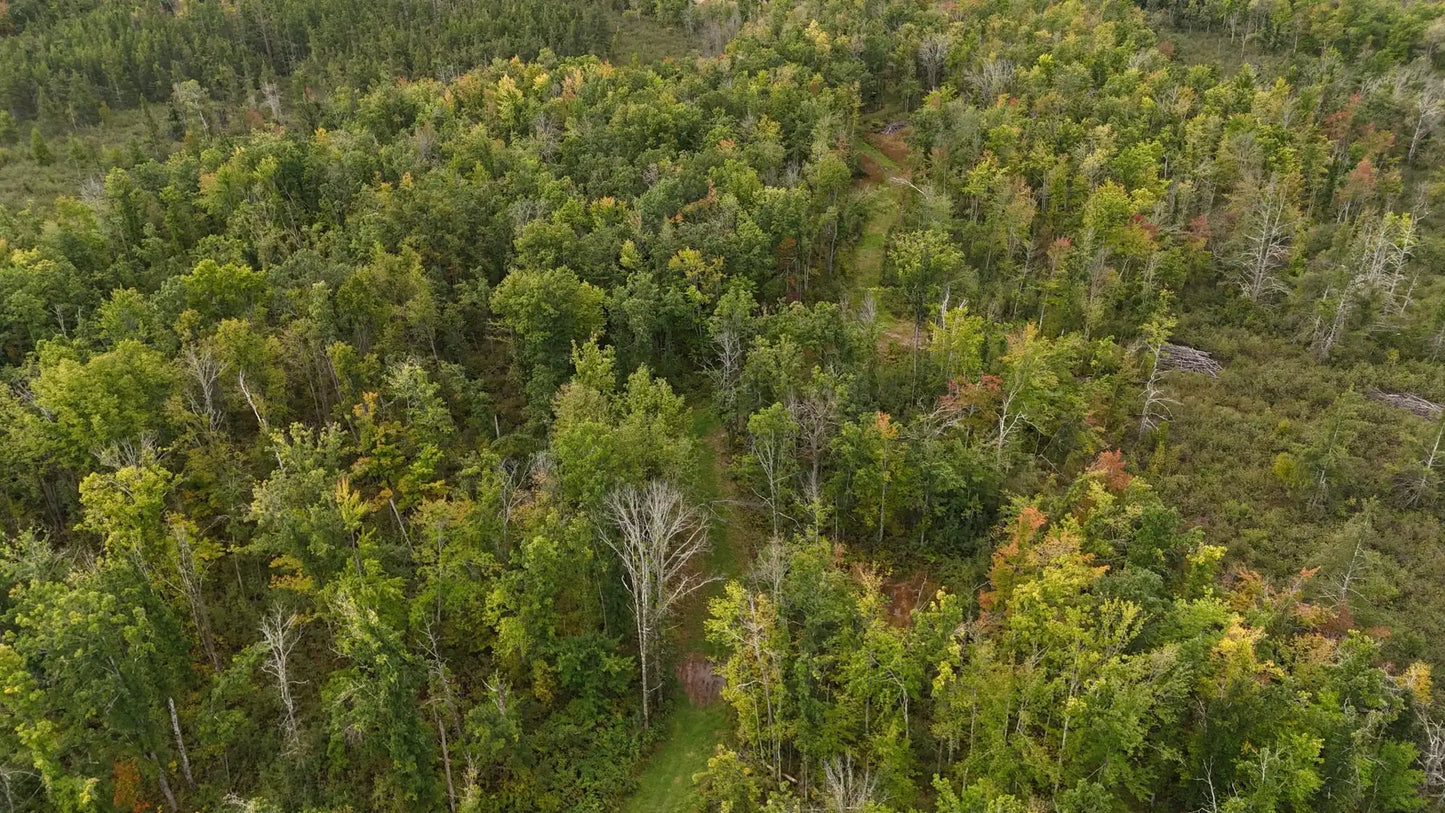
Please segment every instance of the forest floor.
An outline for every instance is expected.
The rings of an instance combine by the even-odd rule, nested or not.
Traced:
[[[696,706],[684,701],[678,703],[660,723],[657,742],[638,781],[638,787],[632,798],[620,809],[626,813],[693,813],[701,806],[693,776],[706,769],[715,744],[722,741],[728,728],[728,709],[720,701],[704,706]]]
[[[1235,43],[1222,31],[1198,30],[1171,26],[1166,23],[1157,27],[1161,40],[1170,45],[1175,63],[1187,65],[1211,65],[1218,69],[1220,76],[1233,76],[1246,64],[1253,66],[1262,85],[1272,84],[1275,79],[1284,75],[1288,64],[1287,57],[1262,47],[1252,40],[1246,41],[1242,37]]]
[[[727,580],[741,577],[763,535],[744,508],[745,497],[729,472],[731,461],[724,428],[713,411],[699,407],[694,413],[693,436],[700,441],[703,459],[698,474],[699,491],[713,506],[712,544],[704,568],[706,575],[717,580],[689,598],[679,615],[672,640],[678,666],[668,685],[668,710],[660,722],[657,737],[638,780],[638,789],[622,810],[631,813],[688,813],[698,808],[697,788],[691,777],[704,770],[716,744],[725,740],[729,720],[726,706],[717,695],[722,682],[712,671],[711,660],[717,654],[706,640],[704,630],[710,599],[721,595]]]

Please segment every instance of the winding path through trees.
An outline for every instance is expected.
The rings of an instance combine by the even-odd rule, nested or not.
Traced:
[[[694,412],[694,434],[702,443],[705,460],[699,475],[702,496],[714,505],[712,546],[704,564],[707,576],[721,578],[685,601],[670,639],[674,669],[665,691],[669,707],[656,726],[657,737],[639,775],[638,788],[623,810],[627,813],[689,813],[697,807],[697,789],[692,777],[705,769],[716,744],[726,739],[729,721],[726,707],[717,696],[717,681],[711,677],[710,660],[714,654],[703,633],[710,599],[721,594],[726,580],[741,576],[766,533],[763,523],[745,509],[748,499],[731,475],[731,458],[724,429],[713,412],[701,407]],[[901,215],[901,196],[909,187],[893,181],[897,178],[908,179],[907,150],[900,132],[884,133],[879,129],[856,141],[863,176],[854,180],[854,191],[867,209],[866,222],[845,269],[848,278],[844,287],[849,306],[859,307],[870,289],[880,286],[888,236]]]

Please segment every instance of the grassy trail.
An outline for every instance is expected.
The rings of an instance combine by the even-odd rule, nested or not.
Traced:
[[[700,495],[714,504],[713,544],[703,567],[707,575],[718,579],[689,600],[680,613],[671,639],[676,663],[693,656],[711,657],[717,654],[704,638],[708,599],[721,594],[726,580],[741,576],[765,533],[742,507],[747,499],[731,476],[725,430],[713,412],[701,407],[694,412],[693,436],[701,442],[703,461],[697,476]],[[730,712],[720,700],[699,706],[690,700],[674,674],[669,676],[669,708],[658,724],[658,737],[640,773],[636,792],[621,809],[627,813],[690,813],[700,806],[692,776],[704,770],[716,744],[727,739]],[[915,193],[891,179],[909,177],[906,147],[898,136],[875,136],[856,142],[865,175],[855,182],[854,190],[869,212],[861,234],[844,266],[849,276],[846,295],[855,307],[881,280],[887,237],[900,217],[905,195]],[[898,321],[885,316],[889,327]]]
[[[899,218],[901,208],[899,198],[903,188],[890,180],[896,177],[907,177],[907,172],[893,158],[866,139],[859,139],[856,144],[866,176],[855,183],[856,191],[868,214],[860,236],[853,250],[851,261],[848,266],[850,279],[848,290],[851,304],[857,305],[866,291],[880,284],[888,234]]]
[[[860,307],[868,293],[882,286],[883,269],[889,235],[898,224],[910,196],[919,194],[912,184],[911,156],[901,132],[887,133],[880,130],[855,140],[855,146],[864,176],[855,182],[855,191],[867,214],[860,235],[844,265],[849,279],[844,291],[846,300],[853,307]],[[885,296],[875,300],[880,354],[894,353],[898,347],[911,347],[914,339],[910,322],[897,312],[897,303]]]
[[[703,567],[707,575],[719,579],[692,596],[679,614],[672,641],[677,662],[691,655],[710,657],[715,654],[703,635],[709,599],[721,594],[726,580],[741,577],[750,559],[755,539],[739,500],[735,484],[727,472],[728,463],[724,430],[713,413],[700,409],[695,412],[693,434],[701,442],[703,462],[698,473],[700,493],[715,505],[711,548]],[[700,806],[692,776],[705,769],[716,744],[726,740],[729,718],[727,707],[719,699],[700,706],[692,702],[674,675],[668,676],[669,708],[658,724],[658,738],[639,777],[637,791],[621,809],[627,813],[690,813]]]
[[[694,813],[700,806],[697,789],[692,777],[705,769],[717,743],[722,742],[728,730],[728,710],[721,702],[702,707],[693,706],[683,698],[659,725],[659,739],[639,779],[638,788],[632,797],[622,808],[623,813]]]

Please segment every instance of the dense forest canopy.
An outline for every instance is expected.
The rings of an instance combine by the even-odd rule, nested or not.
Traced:
[[[0,797],[6,810],[489,811],[1406,811],[1438,808],[1445,797],[1445,712],[1430,675],[1445,659],[1445,230],[1445,4],[1378,0],[1123,2],[1116,0],[661,0],[638,7],[565,0],[130,2],[0,0]]]
[[[456,75],[496,57],[533,57],[546,48],[567,56],[599,51],[609,44],[612,27],[607,4],[549,0],[449,0],[430,4],[382,0],[298,2],[271,0],[151,2],[96,0],[22,0],[0,7],[0,103],[14,115],[73,125],[95,123],[106,109],[166,101],[176,84],[194,80],[211,96],[234,102],[277,104],[278,87],[288,85],[300,95],[342,85],[362,88],[401,76]]]

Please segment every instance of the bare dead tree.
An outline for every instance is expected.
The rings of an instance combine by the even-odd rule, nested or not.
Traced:
[[[872,327],[875,323],[877,319],[877,304],[872,289],[866,290],[862,297],[858,311],[858,319],[865,326]]]
[[[1031,420],[1028,393],[1035,385],[1035,379],[1041,377],[1046,373],[1048,364],[1039,351],[1031,350],[1030,343],[1034,328],[1030,324],[1025,330],[1009,339],[1010,352],[1004,359],[1010,363],[1008,372],[1003,376],[999,390],[998,415],[993,443],[995,450],[996,464],[1002,465],[1005,451],[1015,431],[1023,425],[1031,425]]]
[[[981,101],[985,106],[989,105],[1006,90],[1014,75],[1014,66],[1011,61],[1000,59],[993,59],[980,66],[977,71],[969,71],[968,78],[979,92]]]
[[[105,469],[118,470],[129,467],[140,467],[156,461],[158,456],[156,438],[154,432],[145,432],[136,437],[123,439],[95,451],[94,455],[99,466]]]
[[[538,455],[532,455],[520,460],[509,458],[499,463],[500,484],[501,544],[505,547],[508,541],[508,535],[511,519],[519,507],[531,499],[532,495],[527,486],[538,470],[540,461]]]
[[[717,361],[713,373],[718,408],[725,417],[736,415],[743,365],[746,357],[741,331],[729,326],[724,326],[714,332],[713,340],[717,353]],[[729,425],[729,431],[735,435],[738,427]]]
[[[270,435],[270,427],[251,390],[247,384],[244,372],[239,372],[238,377],[238,385],[255,417],[262,435]],[[273,453],[276,458],[279,470],[285,471],[285,465],[281,452],[279,434],[273,438]]]
[[[7,810],[12,812],[18,809],[13,786],[17,780],[27,780],[39,778],[39,774],[32,771],[24,770],[0,764],[0,788],[4,794],[7,805]]]
[[[425,645],[432,696],[427,704],[430,708],[434,724],[437,730],[442,754],[450,811],[456,812],[457,800],[448,735],[449,722],[459,722],[460,718],[454,699],[445,661],[441,654],[441,646],[433,626],[429,621],[425,627]],[[447,721],[443,719],[442,711],[446,712]],[[473,763],[468,753],[469,768]]]
[[[182,589],[186,596],[201,643],[216,674],[220,674],[222,668],[211,629],[208,607],[205,600],[201,576],[196,564],[193,550],[189,540],[189,531],[184,522],[173,522],[170,527],[177,546],[177,563]]]
[[[1021,386],[1011,386],[1004,390],[1000,406],[994,442],[997,465],[1002,465],[1004,452],[1012,435],[1019,425],[1027,416],[1025,412],[1014,408],[1016,402],[1019,398]]]
[[[1353,311],[1356,287],[1352,281],[1337,296],[1332,317],[1327,327],[1323,319],[1317,316],[1314,327],[1315,338],[1311,346],[1319,358],[1324,359],[1328,357],[1343,334],[1349,318]],[[1333,290],[1327,289],[1322,299],[1327,299]]]
[[[623,571],[623,583],[632,599],[642,681],[642,705],[644,726],[650,726],[651,697],[660,685],[659,652],[663,632],[678,603],[711,580],[691,570],[694,560],[709,548],[708,521],[703,509],[688,503],[676,487],[664,481],[655,480],[640,488],[629,486],[615,490],[607,497],[605,506],[608,517],[617,528],[618,538],[604,537],[606,544],[618,555]]]
[[[261,87],[261,102],[269,111],[273,121],[280,122],[283,114],[279,90],[272,81],[264,81]]]
[[[436,151],[437,137],[434,129],[428,121],[418,127],[414,135],[414,141],[417,157],[423,162],[429,162],[434,156]],[[550,120],[544,116],[539,116],[536,128],[536,134],[542,142],[550,147],[553,141],[554,134],[547,125]]]
[[[1414,164],[1419,146],[1434,131],[1445,116],[1445,93],[1440,82],[1428,77],[1414,99],[1413,105],[1417,122],[1412,134],[1407,157],[1407,163]]]
[[[918,59],[924,69],[930,90],[936,90],[942,72],[952,46],[951,37],[945,32],[935,32],[923,38],[918,47]]]
[[[98,214],[103,214],[107,205],[105,194],[104,178],[99,174],[89,176],[82,181],[79,188],[79,194],[81,201]]]
[[[189,787],[195,789],[197,785],[194,781],[187,749],[182,735],[175,703],[173,697],[167,697],[167,702],[171,724],[181,760],[183,774]]]
[[[263,434],[269,432],[269,425],[258,403],[257,399],[248,385],[246,379],[244,370],[238,374],[238,385],[247,403],[250,407],[257,422],[258,426]]]
[[[491,697],[493,704],[501,717],[506,718],[508,714],[508,706],[512,691],[511,685],[499,674],[494,673],[492,679],[483,682]]]
[[[28,381],[22,381],[12,386],[12,391],[17,400],[39,413],[47,421],[52,423],[55,419],[54,414],[40,403],[34,393],[33,389]]]
[[[1426,736],[1424,749],[1420,757],[1420,765],[1424,774],[1425,786],[1436,799],[1445,801],[1445,724],[1423,716],[1422,723]]]
[[[1339,574],[1330,580],[1329,585],[1333,594],[1329,598],[1333,600],[1335,608],[1344,617],[1348,617],[1350,597],[1357,595],[1356,584],[1368,567],[1368,553],[1364,545],[1366,535],[1353,521],[1347,527],[1347,533],[1352,531],[1355,537],[1353,549],[1348,560]],[[1364,516],[1365,525],[1363,530],[1369,530],[1368,517]]]
[[[792,464],[796,456],[795,441],[797,434],[796,421],[786,412],[793,425],[784,427],[762,427],[760,432],[754,430],[759,426],[750,420],[748,435],[748,450],[764,481],[761,488],[755,488],[754,492],[769,508],[773,535],[778,535],[781,519],[791,519],[784,509],[787,481],[792,479]]]
[[[237,813],[275,813],[276,809],[263,800],[252,798],[245,798],[233,792],[227,794],[223,801],[224,805]]]
[[[156,767],[158,783],[167,803],[168,809],[173,813],[178,810],[178,805],[166,774],[166,766],[154,751],[149,751],[147,755]]]
[[[850,751],[840,758],[836,757],[824,763],[824,789],[829,811],[836,813],[848,813],[865,810],[874,799],[877,787],[877,779],[868,767],[855,764]]]
[[[1160,422],[1171,418],[1171,407],[1179,403],[1164,394],[1162,377],[1168,370],[1161,365],[1162,354],[1160,346],[1156,345],[1151,350],[1152,361],[1150,374],[1145,383],[1143,403],[1138,431],[1142,434],[1157,428]]]
[[[178,110],[182,112],[187,125],[194,119],[199,121],[203,135],[209,139],[211,125],[206,113],[211,101],[205,89],[196,80],[187,80],[183,82],[173,84],[172,100]]]
[[[1399,290],[1417,239],[1414,218],[1408,213],[1388,213],[1376,219],[1372,219],[1360,228],[1344,267],[1344,281],[1337,289],[1333,312],[1327,327],[1323,318],[1316,320],[1313,348],[1320,359],[1327,358],[1344,334],[1356,309],[1375,294],[1380,301],[1379,313],[1385,316],[1399,316],[1407,303]]]
[[[959,425],[979,411],[976,405],[963,402],[957,396],[957,386],[950,386],[950,393],[939,397],[930,411],[926,413],[920,413],[914,424],[909,426],[909,435],[919,442],[931,442],[937,440],[950,430]]]
[[[767,541],[758,552],[750,571],[750,577],[758,586],[766,590],[776,607],[782,607],[782,597],[783,585],[791,564],[787,549],[781,538],[774,536]]]
[[[1435,419],[1441,417],[1445,410],[1445,406],[1411,393],[1403,393],[1387,392],[1376,389],[1367,390],[1367,395],[1372,399],[1402,410],[1408,411],[1419,417],[1427,419]]]
[[[1445,321],[1442,321],[1434,332],[1427,341],[1430,350],[1429,361],[1438,361],[1441,355],[1445,353]]]
[[[65,305],[61,303],[54,303],[51,307],[56,319],[57,325],[61,335],[66,338],[70,338],[65,313]],[[79,320],[80,313],[79,309],[76,310],[77,320]]]
[[[1206,803],[1190,813],[1219,813],[1221,808],[1213,776],[1213,762],[1212,757],[1205,765],[1204,776],[1196,780],[1202,782],[1205,786],[1208,796]]]
[[[1239,289],[1252,300],[1259,301],[1269,295],[1283,290],[1284,286],[1277,276],[1277,271],[1288,259],[1299,216],[1291,204],[1289,191],[1276,174],[1272,174],[1266,184],[1258,189],[1249,200],[1244,213],[1245,225],[1237,261],[1240,268]]]
[[[810,504],[820,501],[822,493],[821,468],[824,453],[838,423],[841,394],[837,388],[823,383],[809,387],[806,392],[788,399],[786,406],[798,428],[798,435],[808,466],[803,484],[807,499]]]
[[[299,727],[296,715],[296,704],[293,692],[294,683],[289,670],[289,656],[299,639],[299,617],[294,614],[286,615],[279,607],[262,621],[260,629],[263,643],[266,647],[267,657],[261,668],[275,679],[285,714],[283,729],[288,750],[293,750],[300,745]]]
[[[1378,259],[1371,258],[1376,269],[1373,279],[1383,292],[1386,300],[1385,315],[1397,317],[1403,315],[1410,302],[1414,285],[1413,281],[1403,292],[1400,287],[1406,280],[1406,268],[1413,254],[1418,239],[1414,215],[1398,215],[1392,218],[1387,215],[1373,249],[1378,255]]]
[[[708,56],[718,56],[722,54],[727,44],[742,26],[743,20],[736,7],[730,8],[723,7],[715,8],[710,6],[706,8],[710,12],[707,16],[701,32],[704,45],[704,54]]]
[[[1442,443],[1445,443],[1445,413],[1438,418],[1436,430],[1428,451],[1419,462],[1419,476],[1412,478],[1406,489],[1406,500],[1411,506],[1424,501],[1431,493],[1438,480],[1436,468],[1442,457]]]
[[[209,348],[198,349],[188,345],[181,354],[181,367],[194,386],[187,388],[185,395],[187,403],[193,413],[205,419],[209,431],[214,432],[221,426],[222,413],[217,404],[218,386],[219,379],[226,366]]]

